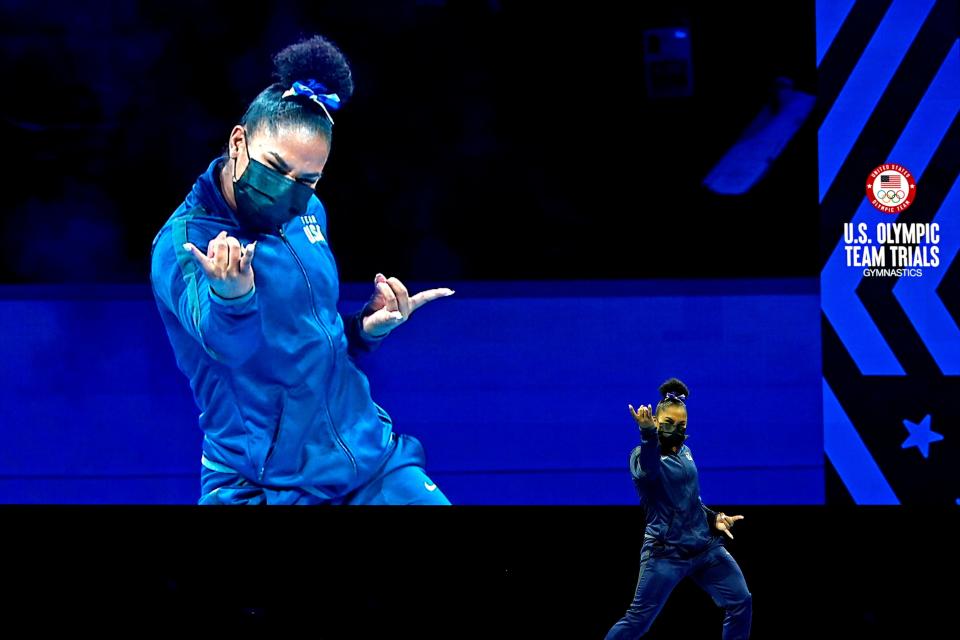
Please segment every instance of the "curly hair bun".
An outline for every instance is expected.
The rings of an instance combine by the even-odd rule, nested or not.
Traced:
[[[683,382],[676,378],[670,378],[661,384],[658,388],[661,397],[665,396],[666,393],[671,392],[677,395],[683,394],[684,396],[689,397],[690,393],[688,388]]]
[[[275,75],[283,85],[290,86],[293,82],[314,79],[324,84],[330,92],[337,94],[343,104],[352,96],[354,88],[350,67],[343,53],[332,43],[321,35],[315,35],[287,46],[274,56]]]

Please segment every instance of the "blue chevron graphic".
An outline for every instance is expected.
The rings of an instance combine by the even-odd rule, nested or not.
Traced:
[[[905,375],[904,371],[855,293],[862,276],[861,270],[847,266],[842,238],[836,246],[821,274],[821,306],[832,326],[862,373],[868,375]],[[956,42],[949,52],[889,155],[882,160],[901,163],[919,180],[960,108],[960,102],[956,98],[960,59]],[[877,222],[880,215],[865,198],[852,219],[853,224]]]
[[[817,0],[816,7],[816,35],[817,63],[818,67],[850,11],[855,4],[855,0]]]
[[[855,428],[846,414],[826,380],[823,379],[824,442],[825,452],[853,498],[857,504],[883,505],[892,505],[901,504]]]
[[[935,3],[935,0],[894,0],[879,25],[818,131],[820,202],[828,190],[906,53]]]
[[[960,248],[960,178],[958,176],[933,221],[940,224],[940,255],[941,263],[939,267],[925,271],[923,276],[918,278],[901,278],[893,290],[896,297],[943,374],[948,375],[960,375],[960,329],[935,292]]]

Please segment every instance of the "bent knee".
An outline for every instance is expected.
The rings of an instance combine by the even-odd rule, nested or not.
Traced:
[[[748,591],[744,598],[730,604],[727,604],[724,608],[729,610],[752,611],[752,594]]]

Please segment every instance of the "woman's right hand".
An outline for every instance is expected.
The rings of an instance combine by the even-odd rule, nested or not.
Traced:
[[[652,415],[652,405],[641,405],[639,410],[635,410],[632,405],[627,404],[634,419],[640,428],[649,428],[655,426]]]
[[[228,235],[226,231],[222,231],[209,242],[206,255],[201,252],[191,243],[184,243],[183,247],[191,252],[195,260],[203,270],[214,293],[225,299],[236,298],[246,295],[254,287],[254,273],[252,265],[256,248],[256,241],[243,247],[237,239]]]

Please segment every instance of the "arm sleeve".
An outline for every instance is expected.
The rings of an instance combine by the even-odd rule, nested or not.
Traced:
[[[341,314],[348,346],[347,350],[350,357],[356,359],[358,355],[375,351],[386,336],[374,337],[367,335],[362,328],[363,307],[356,312],[346,315]],[[323,203],[314,195],[309,201],[308,208],[308,214],[315,216],[325,238],[328,238],[327,217]]]
[[[343,318],[345,332],[348,344],[348,354],[352,357],[356,357],[362,353],[367,353],[375,351],[383,341],[386,336],[372,337],[365,333],[362,328],[363,309],[358,311]]]
[[[180,324],[203,348],[215,360],[231,368],[241,366],[258,348],[263,338],[256,287],[240,298],[226,300],[213,292],[203,271],[196,263],[191,253],[181,246],[188,241],[186,220],[178,220],[169,228],[162,231],[154,245],[151,260],[151,282],[156,299],[178,319]]]
[[[641,437],[641,443],[640,450],[637,461],[637,471],[644,476],[649,477],[657,475],[660,470],[660,459],[658,441],[658,436],[656,427],[644,427],[640,429]]]
[[[716,531],[716,521],[717,513],[706,506],[702,501],[699,497],[700,505],[708,521],[711,531]]]
[[[631,474],[638,492],[642,500],[645,494],[645,488],[649,481],[658,476],[660,469],[660,459],[656,427],[640,428],[641,436],[641,444],[632,451],[630,461]]]

